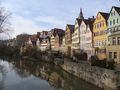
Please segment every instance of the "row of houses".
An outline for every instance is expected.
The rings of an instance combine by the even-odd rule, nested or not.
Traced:
[[[109,13],[103,12],[98,12],[95,18],[93,17],[85,19],[81,8],[79,16],[75,19],[75,23],[73,25],[69,24],[66,25],[65,30],[55,28],[49,31],[45,31],[39,32],[35,35],[36,37],[36,39],[32,38],[29,39],[29,45],[31,40],[33,42],[37,40],[36,44],[40,49],[44,50],[49,49],[64,52],[66,55],[71,56],[72,56],[74,52],[78,51],[78,52],[82,51],[87,53],[89,59],[91,56],[96,54],[100,60],[102,60],[106,58],[111,59],[109,58],[114,58],[116,62],[120,63],[120,7],[113,6],[110,11]]]
[[[43,51],[51,49],[57,51],[58,51],[61,46],[62,46],[62,42],[63,38],[65,35],[65,31],[61,29],[57,28],[55,28],[49,31],[36,32],[38,33],[30,36],[28,41],[27,44],[35,46],[39,47],[37,48]]]

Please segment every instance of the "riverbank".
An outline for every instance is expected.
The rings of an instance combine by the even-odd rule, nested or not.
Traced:
[[[4,60],[0,59],[0,67],[4,67],[2,68],[0,68],[0,72],[2,76],[1,78],[0,76],[0,82],[0,87],[3,87],[3,89],[0,89],[1,90],[69,90],[101,90],[103,89],[99,88],[92,84],[88,83],[87,82],[76,77],[75,76],[68,73],[64,70],[60,68],[60,67],[50,63],[36,61],[28,60],[15,60],[17,59],[9,60]]]
[[[36,47],[27,47],[22,50],[22,52],[18,52],[20,51],[16,48],[14,50],[13,54],[10,54],[10,52],[4,55],[6,55],[11,56],[11,55],[13,56],[12,57],[16,57],[16,56],[21,59],[33,61],[37,61],[41,62],[41,61],[53,63],[60,66],[63,69],[69,73],[82,79],[99,87],[104,89],[105,90],[116,90],[119,86],[120,88],[120,71],[112,70],[104,68],[101,68],[96,66],[92,66],[86,61],[79,61],[79,63],[73,62],[71,62],[71,60],[67,58],[59,52],[55,52],[51,51],[44,52],[38,51]],[[8,51],[12,50],[11,48],[13,47],[7,47]],[[14,53],[16,53],[15,56],[14,55]]]
[[[42,52],[41,56],[41,60],[48,61],[46,62],[51,62],[57,65],[58,65],[64,70],[73,75],[78,77],[79,78],[84,80],[99,87],[104,89],[105,90],[119,90],[120,88],[120,71],[114,70],[116,69],[111,70],[106,68],[102,68],[97,66],[92,66],[86,61],[73,62],[68,58],[63,57],[65,56],[59,56],[62,54],[50,52],[49,54],[47,51],[48,54],[45,53],[44,55]]]
[[[70,60],[65,59],[64,62],[64,64],[60,65],[61,68],[73,75],[77,76],[77,77],[82,79],[99,87],[104,89],[105,90],[119,90],[118,88],[120,85],[120,71],[111,70],[107,69],[94,66],[89,65],[87,62],[81,62],[77,63],[68,61]]]

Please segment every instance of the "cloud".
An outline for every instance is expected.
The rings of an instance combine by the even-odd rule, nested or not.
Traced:
[[[29,34],[33,34],[39,31],[46,30],[47,28],[40,26],[39,26],[33,21],[24,17],[17,15],[13,15],[13,17],[11,21],[12,21],[12,26],[14,29],[14,36],[18,34],[22,34],[21,33],[25,32]]]
[[[65,24],[65,21],[63,20],[61,20],[57,18],[54,16],[39,16],[41,17],[36,17],[35,20],[39,22],[42,22],[50,24],[61,25]]]
[[[78,17],[80,7],[81,8],[83,8],[83,13],[85,17],[85,18],[90,17],[94,15],[94,16],[96,15],[98,11],[105,11],[105,12],[110,10],[113,5],[118,6],[119,6],[120,2],[117,0],[93,0],[91,4],[91,0],[2,0],[3,2],[2,6],[3,5],[4,6],[14,14],[12,20],[12,25],[14,29],[14,36],[23,32],[30,33],[35,33],[38,31],[45,30],[49,30],[52,28],[56,28],[54,27],[61,28],[65,28],[65,27],[67,23],[74,24],[75,18]]]

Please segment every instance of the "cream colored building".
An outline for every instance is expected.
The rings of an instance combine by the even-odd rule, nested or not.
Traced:
[[[120,64],[120,7],[117,7],[113,6],[110,11],[110,13],[107,23],[108,21],[108,29],[109,35],[108,33],[109,42],[109,46],[107,46],[107,58],[110,59],[111,59],[111,58],[115,60],[115,62]]]

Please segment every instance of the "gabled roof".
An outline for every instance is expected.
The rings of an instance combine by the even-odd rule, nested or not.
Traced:
[[[30,36],[31,41],[37,41],[37,36],[38,35],[34,34]]]
[[[115,9],[118,13],[120,16],[120,7],[113,6],[114,9],[115,7]]]
[[[76,22],[77,21],[79,26],[80,26],[83,19],[76,18]]]
[[[88,20],[88,24],[90,28],[91,32],[93,32],[93,24],[95,20],[95,19],[91,20]]]
[[[55,28],[51,30],[51,32],[54,37],[58,34],[60,36],[64,35],[65,33],[65,31],[61,29],[57,28]]]
[[[67,24],[67,25],[71,32],[72,34],[74,31],[74,25]]]
[[[110,14],[113,8],[114,8],[120,16],[120,7],[112,6],[111,11],[110,9]]]
[[[109,14],[109,13],[102,12],[98,12],[107,20],[108,20]]]
[[[87,19],[85,19],[83,20],[86,25],[88,24],[89,20]]]
[[[84,21],[86,25],[90,27],[91,32],[93,32],[93,24],[95,20],[94,18],[90,18],[82,20]]]

